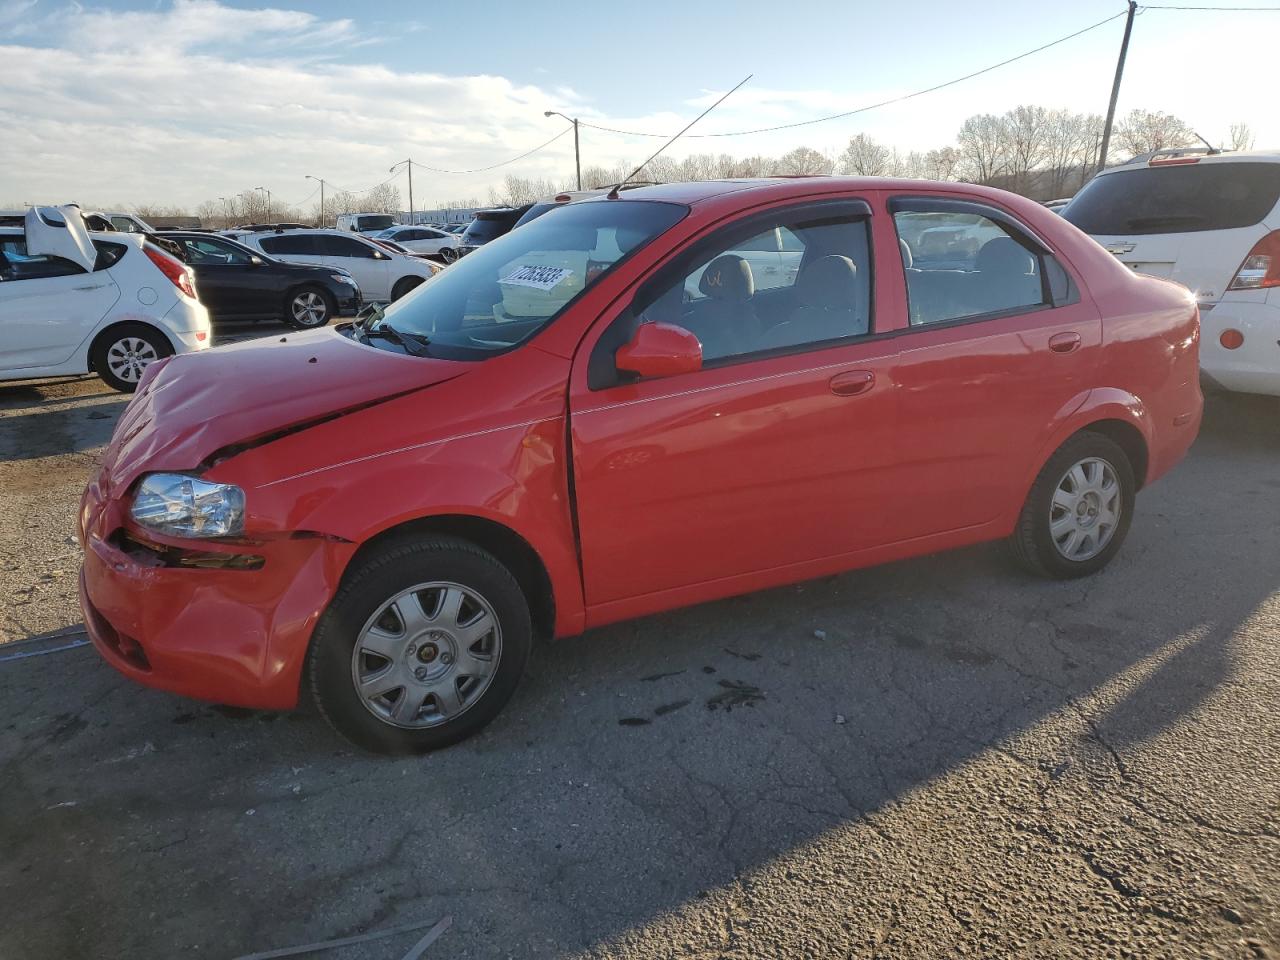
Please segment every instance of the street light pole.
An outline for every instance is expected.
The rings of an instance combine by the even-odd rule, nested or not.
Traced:
[[[228,228],[231,226],[230,221],[228,202],[227,198],[223,197],[219,197],[218,200],[222,202],[224,210],[224,228]]]
[[[326,183],[322,178],[318,178],[311,175],[304,175],[304,178],[315,180],[320,184],[320,221],[319,225],[322,229],[325,225],[324,204],[325,206],[324,192]]]
[[[1129,0],[1127,18],[1112,88],[1109,106],[1104,126],[1097,169],[1100,173],[1105,167],[1111,137],[1115,112],[1135,14],[1138,6],[1135,0]]]
[[[575,164],[577,189],[582,191],[582,183],[580,157],[579,128],[579,119],[569,117],[557,111],[544,111],[544,117],[558,116],[572,123],[574,132]]]
[[[269,222],[271,218],[271,192],[264,187],[260,186],[253,188],[256,190],[265,192],[267,200],[266,211],[266,220]]]
[[[409,216],[410,224],[413,225],[415,220],[414,211],[413,191],[412,168],[413,162],[411,158],[393,165],[389,170],[389,173],[395,173],[398,167],[407,164],[408,171],[409,193]]]

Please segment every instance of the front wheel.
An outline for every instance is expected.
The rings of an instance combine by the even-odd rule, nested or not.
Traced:
[[[1090,575],[1108,564],[1120,548],[1130,526],[1134,508],[1136,485],[1131,461],[1119,445],[1104,435],[1085,431],[1069,439],[1049,458],[1033,485],[1009,544],[1013,557],[1034,574],[1065,579]]]
[[[392,291],[391,298],[393,302],[399,299],[424,282],[423,278],[419,277],[403,277],[394,286]]]
[[[308,286],[291,292],[286,300],[285,311],[285,319],[288,324],[296,329],[305,330],[323,327],[336,312],[333,298],[324,290],[315,286]]]
[[[98,340],[91,353],[91,367],[109,387],[122,392],[134,392],[147,366],[173,353],[172,345],[160,331],[145,324],[130,323],[111,329]]]
[[[511,696],[524,672],[532,642],[531,614],[524,593],[510,572],[491,554],[465,541],[443,537],[391,542],[357,563],[318,625],[308,657],[312,692],[321,712],[340,734],[362,748],[386,754],[423,753],[463,740],[491,722]]]

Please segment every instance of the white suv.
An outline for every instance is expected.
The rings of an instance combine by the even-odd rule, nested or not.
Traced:
[[[384,302],[396,300],[443,269],[440,265],[418,258],[397,253],[381,247],[360,235],[333,229],[289,229],[276,231],[247,233],[238,237],[241,243],[281,260],[340,268],[353,276],[367,302]]]
[[[140,235],[113,232],[88,233],[76,206],[31,208],[22,227],[0,227],[0,381],[96,373],[112,388],[133,392],[147,365],[168,355],[206,349],[212,344],[208,310],[197,300],[191,269]]]
[[[1060,213],[1135,271],[1176,280],[1195,292],[1201,309],[1201,368],[1205,378],[1228,390],[1280,396],[1280,152],[1207,153],[1203,150],[1173,150],[1148,155],[1099,173]]]

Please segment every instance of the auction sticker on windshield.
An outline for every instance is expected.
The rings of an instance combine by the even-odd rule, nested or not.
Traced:
[[[505,285],[529,287],[541,290],[550,290],[573,273],[572,269],[561,267],[529,265],[522,265],[498,282]]]

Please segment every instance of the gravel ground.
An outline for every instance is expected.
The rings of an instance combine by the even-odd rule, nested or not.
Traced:
[[[1280,401],[1218,396],[1189,460],[1141,497],[1128,544],[1104,574],[1071,584],[1032,581],[1012,571],[996,548],[968,549],[618,625],[536,650],[526,683],[496,724],[468,743],[419,760],[388,760],[351,753],[311,711],[282,716],[214,708],[129,685],[84,648],[0,664],[0,958],[227,957],[450,916],[454,924],[425,957],[665,958],[1022,956],[1026,957],[1280,957]],[[93,382],[0,389],[0,602],[7,641],[76,623],[73,521],[79,490],[124,401]],[[326,957],[398,960],[423,930],[327,953]]]

